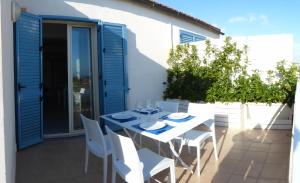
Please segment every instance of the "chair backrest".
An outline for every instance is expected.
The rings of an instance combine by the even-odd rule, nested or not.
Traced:
[[[89,119],[84,116],[85,115],[80,114],[83,124],[85,131],[85,135],[86,143],[88,146],[89,142],[93,142],[97,144],[99,147],[103,149],[104,153],[108,152],[107,151],[106,142],[105,144],[104,136],[100,127],[98,121]]]
[[[156,103],[158,107],[160,107],[163,111],[172,112],[178,112],[179,104],[180,103],[168,101],[157,101]]]
[[[210,119],[214,119],[214,105],[212,104],[196,103],[189,103],[188,108],[188,112],[189,114]]]
[[[114,132],[107,126],[106,125],[106,130],[110,138],[112,144],[112,156],[113,164],[117,172],[119,172],[122,177],[128,182],[144,182],[143,172],[143,168],[142,166],[132,139],[129,138],[118,134]]]

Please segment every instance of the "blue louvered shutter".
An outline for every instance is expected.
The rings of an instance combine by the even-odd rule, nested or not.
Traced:
[[[185,33],[181,33],[180,36],[180,43],[186,43],[193,42],[193,36],[191,34]]]
[[[16,111],[18,148],[21,149],[40,142],[43,140],[42,107],[42,76],[41,72],[42,70],[41,47],[41,21],[40,17],[27,13],[22,13],[16,23],[15,47],[16,51]]]
[[[126,58],[127,54],[126,29],[125,25],[104,23],[101,28],[101,46],[102,56],[100,61],[102,76],[101,83],[102,87],[101,92],[103,101],[101,106],[102,110],[102,114],[107,114],[119,112],[124,111],[126,107],[126,102],[127,82]],[[119,127],[112,125],[108,125],[114,130],[120,129]]]
[[[194,39],[194,41],[201,41],[205,40],[205,37],[203,36],[195,36]]]
[[[180,33],[180,43],[188,43],[192,42],[205,40],[206,38],[203,36],[189,32],[181,30]]]
[[[102,26],[102,56],[103,54],[102,61],[102,72],[103,80],[102,78],[103,90],[103,110],[104,114],[108,114],[123,111],[125,110],[125,106],[126,98],[125,100],[126,84],[126,62],[125,64],[126,58],[126,37],[125,39],[126,31],[126,27],[122,25],[116,24],[105,24],[105,22]]]

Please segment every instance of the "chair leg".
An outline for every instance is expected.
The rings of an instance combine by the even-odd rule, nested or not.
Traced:
[[[115,183],[116,181],[116,171],[113,165],[112,166],[112,183]]]
[[[188,153],[191,154],[191,148],[192,147],[188,146]]]
[[[142,135],[140,133],[139,138],[139,144],[141,148],[142,146]]]
[[[159,140],[157,146],[158,144],[158,153],[160,156],[160,151],[161,145]]]
[[[198,147],[197,145],[197,175],[200,176],[200,143]]]
[[[86,146],[85,157],[85,168],[84,169],[85,173],[87,173],[88,167],[89,151],[87,147]]]
[[[216,162],[218,159],[218,154],[216,142],[216,138],[214,134],[213,135],[212,137],[214,149],[215,156]]]
[[[107,157],[106,155],[103,159],[103,183],[106,183],[107,181],[107,171],[108,165],[107,161]]]
[[[175,171],[175,165],[173,161],[170,167],[170,176],[169,174],[170,183],[175,183],[176,182]]]

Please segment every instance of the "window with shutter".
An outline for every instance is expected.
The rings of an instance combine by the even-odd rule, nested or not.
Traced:
[[[192,42],[205,40],[206,38],[203,36],[196,34],[186,31],[180,30],[180,43],[188,43]]]

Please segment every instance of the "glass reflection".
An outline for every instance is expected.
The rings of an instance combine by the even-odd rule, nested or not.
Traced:
[[[88,118],[92,118],[93,114],[93,95],[92,90],[93,92],[92,79],[92,70],[91,47],[91,37],[90,28],[74,27],[72,29],[72,69],[73,91],[73,108],[74,130],[82,129],[83,127],[80,117],[80,112]]]

